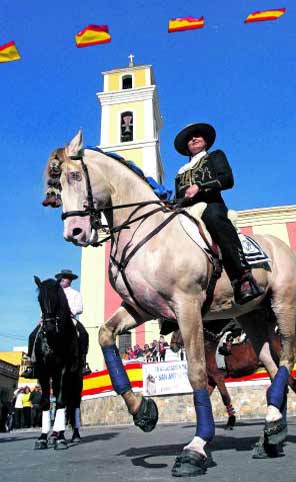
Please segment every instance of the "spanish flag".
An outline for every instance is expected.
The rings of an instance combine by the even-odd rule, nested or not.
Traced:
[[[89,25],[75,35],[76,45],[78,48],[85,47],[105,43],[111,42],[111,37],[109,33],[109,29],[107,25]]]
[[[275,20],[282,16],[286,11],[286,8],[279,8],[281,9],[276,9],[261,11],[257,11],[252,13],[245,19],[244,23],[249,23],[253,22],[264,21]]]
[[[203,27],[205,22],[204,21],[204,17],[197,18],[189,17],[185,17],[183,18],[177,18],[170,20],[169,19],[168,29],[168,33],[173,32],[187,30],[198,29]]]
[[[21,59],[21,57],[16,46],[14,41],[11,41],[6,44],[1,46],[0,47],[0,62],[8,62],[15,61]]]

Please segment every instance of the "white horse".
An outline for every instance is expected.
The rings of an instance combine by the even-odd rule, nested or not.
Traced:
[[[78,133],[67,146],[53,152],[46,166],[47,180],[56,191],[43,202],[56,208],[60,203],[55,194],[61,194],[63,207],[64,233],[65,239],[79,246],[97,245],[101,211],[105,214],[111,235],[112,246],[110,256],[109,275],[112,286],[123,299],[122,305],[100,328],[99,339],[114,389],[122,396],[136,424],[144,431],[152,431],[157,421],[157,408],[152,399],[146,399],[133,393],[115,345],[116,336],[146,321],[160,317],[177,321],[184,341],[188,365],[188,376],[193,390],[197,421],[195,436],[178,457],[173,468],[173,475],[180,476],[204,474],[208,464],[205,446],[214,437],[214,422],[207,387],[207,378],[204,349],[202,308],[207,296],[207,290],[213,271],[213,266],[206,254],[185,234],[179,220],[183,214],[167,207],[161,203],[145,180],[128,167],[127,163],[90,149],[83,149],[81,132]],[[205,316],[205,320],[237,317],[249,336],[247,320],[249,313],[256,314],[256,309],[268,299],[275,314],[282,338],[282,348],[279,371],[273,363],[269,369],[274,379],[268,392],[265,436],[272,445],[284,440],[286,436],[285,410],[287,381],[294,362],[296,313],[296,256],[286,244],[275,236],[253,236],[271,259],[271,271],[256,269],[251,272],[265,294],[242,306],[234,304],[233,291],[229,280],[224,271],[217,283],[210,310]],[[260,349],[268,362],[269,356],[264,339]]]

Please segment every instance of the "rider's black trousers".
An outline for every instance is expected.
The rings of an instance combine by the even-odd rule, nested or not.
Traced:
[[[243,253],[241,243],[235,228],[227,216],[227,209],[221,197],[221,202],[209,202],[202,216],[202,219],[213,239],[218,245],[221,251],[223,264],[226,272],[228,275],[231,281],[241,278],[247,267],[248,267]]]

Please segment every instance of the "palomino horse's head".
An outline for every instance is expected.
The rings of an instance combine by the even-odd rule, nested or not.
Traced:
[[[100,208],[109,203],[110,197],[110,187],[104,176],[99,174],[99,168],[95,171],[100,177],[99,182],[92,183],[88,174],[89,164],[86,166],[82,158],[83,143],[81,129],[66,147],[53,151],[46,166],[47,196],[43,203],[44,206],[58,207],[63,206],[64,231],[64,238],[69,241],[81,246],[86,246],[97,241],[97,228],[94,220],[92,216],[92,210],[96,208]]]

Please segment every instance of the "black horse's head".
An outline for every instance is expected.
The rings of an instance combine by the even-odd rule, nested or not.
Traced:
[[[58,281],[53,279],[48,279],[42,282],[36,275],[34,278],[39,290],[38,299],[42,314],[42,328],[41,333],[46,339],[49,346],[55,345],[58,341],[67,336],[67,331],[71,330],[73,325],[72,323],[69,305],[63,289]]]
[[[67,317],[71,316],[69,307],[68,302],[63,289],[58,281],[53,279],[48,279],[42,282],[37,276],[34,276],[35,283],[38,285],[39,291],[38,299],[42,313],[43,322],[51,321],[53,319]]]

